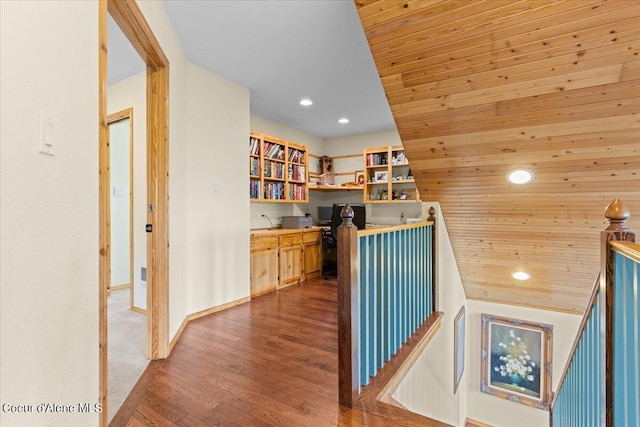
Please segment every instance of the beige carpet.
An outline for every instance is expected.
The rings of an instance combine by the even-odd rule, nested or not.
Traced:
[[[147,366],[149,362],[146,358],[146,315],[130,310],[129,293],[128,288],[112,292],[107,304],[108,310],[107,316],[108,322],[108,420],[111,421]]]

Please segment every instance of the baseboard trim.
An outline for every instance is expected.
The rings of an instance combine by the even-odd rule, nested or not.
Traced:
[[[138,313],[146,315],[147,314],[145,309],[141,309],[141,308],[135,306],[131,306],[131,310]]]
[[[123,285],[111,286],[110,289],[111,291],[115,291],[124,289],[128,289],[131,288],[131,284],[121,284]]]
[[[191,314],[186,317],[179,328],[174,337],[169,344],[169,354],[171,353],[174,347],[177,343],[181,335],[189,322],[196,319],[242,304],[250,301],[250,297],[246,297],[240,299],[229,302],[224,304],[200,311]]]
[[[493,427],[492,425],[484,423],[468,418],[466,418],[465,422],[465,426],[468,427]]]

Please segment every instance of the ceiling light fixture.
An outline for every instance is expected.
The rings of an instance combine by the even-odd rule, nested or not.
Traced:
[[[528,280],[531,278],[531,274],[528,273],[523,271],[517,271],[512,273],[511,274],[511,275],[514,279],[522,281],[527,280]]]
[[[345,124],[349,123],[349,119],[347,118],[341,118],[337,121],[341,124]]]
[[[509,172],[506,177],[509,182],[517,185],[521,185],[529,183],[533,181],[535,177],[534,173],[530,170],[526,169],[516,169]]]
[[[314,103],[310,100],[311,99],[305,98],[300,101],[300,105],[305,106],[310,106]]]

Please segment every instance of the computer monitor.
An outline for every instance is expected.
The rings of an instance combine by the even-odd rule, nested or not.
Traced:
[[[331,224],[333,208],[330,206],[326,207],[320,206],[318,208],[318,216],[317,221],[318,225],[329,225]]]
[[[358,229],[365,229],[366,219],[366,212],[364,204],[350,204],[354,212],[353,223]],[[345,204],[334,204],[333,209],[331,227],[332,235],[337,236],[336,228],[342,224],[341,212]]]

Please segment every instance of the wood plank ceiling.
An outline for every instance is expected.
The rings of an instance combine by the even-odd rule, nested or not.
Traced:
[[[603,213],[606,205],[618,196],[631,211],[630,227],[640,234],[640,0],[591,1],[437,0],[383,1],[356,1],[358,12],[423,200],[440,201],[468,298],[555,310],[582,313],[599,268],[599,231],[605,227]],[[520,166],[535,172],[535,181],[525,186],[516,186],[505,181],[507,172]],[[511,271],[527,270],[533,278],[521,283],[511,278]]]

